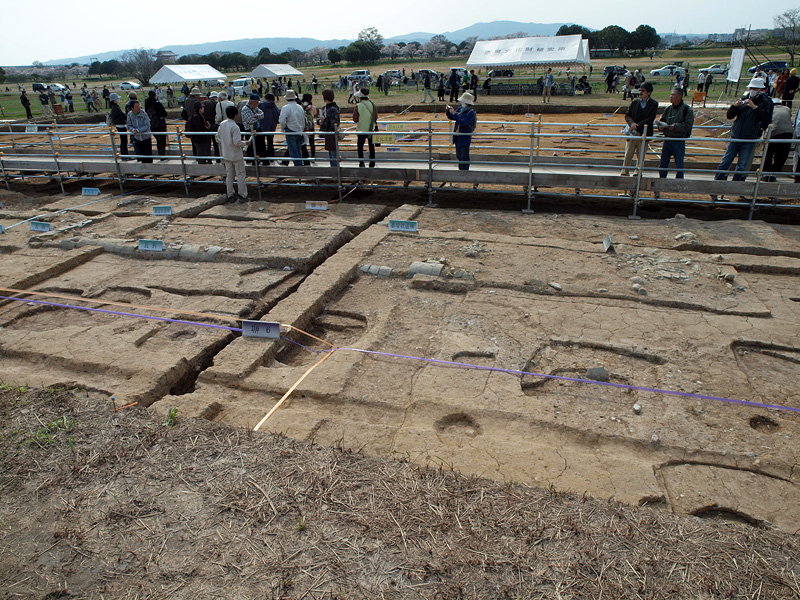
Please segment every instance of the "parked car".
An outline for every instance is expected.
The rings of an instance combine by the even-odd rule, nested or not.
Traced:
[[[398,85],[402,79],[402,70],[392,69],[394,70],[388,70],[382,74],[384,78],[388,77],[391,85]]]
[[[33,83],[32,86],[33,91],[36,92],[44,91],[46,89],[46,85],[42,83]]]
[[[347,77],[348,81],[353,82],[357,82],[361,86],[368,86],[372,85],[372,80],[371,75],[369,70],[355,70]]]
[[[710,73],[713,75],[726,75],[729,69],[727,65],[724,66],[720,64],[714,64],[700,70],[706,73]]]
[[[454,71],[457,72],[459,79],[462,80],[467,72],[468,72],[466,68],[458,67],[451,67],[449,71],[450,71],[451,75]]]
[[[488,72],[488,76],[492,78],[503,77],[514,77],[514,69],[495,69]]]
[[[678,73],[685,76],[685,68],[675,65],[666,65],[666,66],[656,69],[650,71],[650,76],[674,76]]]
[[[625,75],[629,70],[624,66],[609,65],[609,66],[604,67],[604,76],[608,76],[609,73],[613,71],[614,75]]]
[[[56,83],[51,83],[46,85],[55,93],[59,93],[64,90],[66,90],[66,86],[62,84]]]
[[[252,87],[253,79],[246,77],[241,77],[243,78],[238,78],[232,82],[233,87],[236,95],[250,94]]]
[[[787,64],[786,61],[769,61],[756,66],[752,67],[747,71],[750,73],[755,73],[758,67],[760,67],[762,71],[767,72],[771,70],[778,72],[780,72],[787,68]]]
[[[423,80],[426,73],[430,76],[432,83],[438,81],[439,73],[433,70],[429,69],[419,69],[418,74],[418,78],[421,82]]]
[[[141,85],[135,82],[129,81],[123,81],[119,86],[121,90],[136,90],[141,88]]]

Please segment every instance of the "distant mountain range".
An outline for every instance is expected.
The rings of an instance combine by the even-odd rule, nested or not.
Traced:
[[[291,49],[306,51],[315,47],[325,47],[331,49],[349,45],[354,39],[338,39],[322,40],[311,38],[298,38],[272,37],[270,38],[251,38],[183,45],[174,45],[164,46],[155,50],[169,50],[179,55],[194,54],[208,54],[215,51],[240,52],[249,55],[256,53],[262,48],[267,47],[275,54]],[[475,36],[484,39],[521,32],[525,32],[530,36],[541,35],[550,36],[556,33],[563,23],[540,24],[511,21],[495,21],[487,23],[479,23],[454,31],[442,33],[446,38],[453,42],[458,43],[470,37]],[[92,58],[103,61],[119,58],[127,49],[99,52],[89,55],[51,60],[43,64],[60,65],[75,63],[88,64]],[[413,42],[425,43],[439,33],[423,32],[415,32],[404,35],[385,38],[383,43],[400,42]]]

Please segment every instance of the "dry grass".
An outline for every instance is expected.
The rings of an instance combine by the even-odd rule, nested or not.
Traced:
[[[85,392],[31,391],[5,386],[0,395],[0,494],[0,598],[295,598],[299,599],[346,598],[653,598],[800,598],[800,540],[782,532],[739,523],[680,516],[652,508],[631,508],[614,502],[466,477],[401,461],[369,458],[346,449],[309,446],[282,438],[179,417],[172,427],[148,410],[130,409],[114,413],[112,406]]]

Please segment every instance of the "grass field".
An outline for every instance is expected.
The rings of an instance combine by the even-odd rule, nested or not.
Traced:
[[[602,69],[606,65],[624,65],[631,69],[641,68],[646,77],[650,70],[679,61],[690,70],[690,82],[693,89],[698,69],[714,63],[728,64],[730,56],[730,48],[699,48],[686,50],[667,50],[650,60],[649,55],[639,57],[593,58],[590,80],[596,91],[591,96],[557,97],[556,102],[573,104],[595,104],[599,101],[621,101],[621,93],[613,97],[604,94]],[[440,60],[384,61],[368,66],[376,79],[377,74],[391,68],[405,69],[407,75],[420,69],[430,69],[444,73],[452,66],[464,65],[465,57],[454,57]],[[327,86],[362,66],[343,63],[335,65],[300,66],[309,87],[312,76],[316,75],[321,85]],[[6,120],[25,119],[25,112],[19,101],[18,84],[0,84],[0,106],[3,110],[1,118]],[[422,96],[421,86],[409,84],[409,92],[393,87],[388,97],[373,91],[372,97],[378,106],[382,104],[413,104],[419,102]],[[481,104],[537,102],[538,98],[534,96],[487,96],[479,95]],[[515,69],[515,77],[511,79],[496,79],[495,83],[502,81],[511,83],[535,81],[544,71],[540,68]],[[74,80],[78,89],[85,83],[91,88],[114,84],[117,92],[119,83],[130,78],[105,78],[89,77]],[[647,77],[655,85],[654,97],[660,101],[666,101],[673,79],[666,77]],[[752,52],[762,60],[789,60],[788,55],[770,53],[773,49],[753,47]],[[34,118],[43,116],[37,94],[32,93],[33,79],[25,84],[30,99]],[[73,93],[74,99],[75,115],[87,115],[85,104],[78,94]],[[746,71],[755,62],[746,59],[739,88],[749,82],[749,75]],[[716,76],[712,93],[719,93],[724,87],[724,77]],[[249,74],[247,72],[231,72],[226,74],[229,80]],[[558,71],[555,83],[566,81],[564,72]],[[574,74],[580,75],[589,70],[580,67],[573,70]],[[102,120],[106,111],[102,106],[97,121]],[[479,77],[483,80],[486,70],[478,70]],[[340,105],[345,104],[346,98],[336,98]],[[73,81],[58,81],[71,86]],[[305,84],[302,91],[308,91]],[[314,101],[321,103],[321,97]]]

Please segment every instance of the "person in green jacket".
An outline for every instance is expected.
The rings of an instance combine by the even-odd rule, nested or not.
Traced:
[[[665,137],[663,144],[659,168],[659,178],[667,178],[670,157],[674,157],[676,169],[676,178],[684,179],[685,138],[690,137],[694,121],[694,115],[692,109],[683,100],[683,89],[675,86],[670,93],[670,104],[664,111],[660,120],[656,121],[659,131],[663,133]]]

